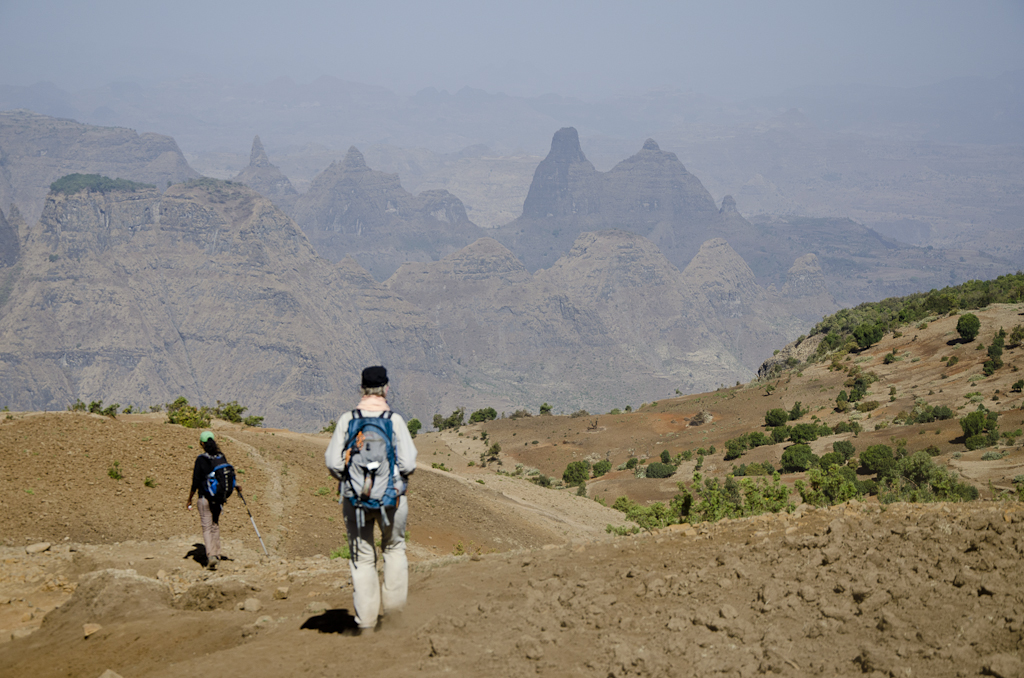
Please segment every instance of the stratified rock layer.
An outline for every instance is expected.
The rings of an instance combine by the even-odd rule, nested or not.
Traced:
[[[29,222],[34,222],[40,214],[51,183],[63,176],[74,173],[94,173],[151,184],[163,189],[169,184],[200,176],[187,163],[172,137],[149,133],[140,135],[131,129],[94,126],[32,113],[24,110],[0,111],[0,155],[3,159],[0,175],[0,207],[7,210],[11,203],[16,204]]]
[[[291,212],[299,196],[289,180],[275,165],[271,164],[258,134],[253,141],[249,165],[235,177],[234,181],[243,183],[267,198],[287,214]]]
[[[374,171],[367,166],[362,154],[352,146],[342,162],[334,163],[314,179],[309,191],[297,200],[293,215],[317,251],[328,260],[339,261],[346,256],[352,256],[378,280],[385,280],[404,262],[436,260],[476,240],[484,233],[469,220],[462,202],[445,190],[430,190],[414,196],[403,189],[397,175]]]

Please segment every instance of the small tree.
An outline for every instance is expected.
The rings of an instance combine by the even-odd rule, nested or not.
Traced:
[[[853,336],[859,348],[865,349],[880,341],[884,333],[884,328],[880,325],[876,325],[868,323],[864,323],[853,329]]]
[[[415,437],[419,431],[422,427],[421,423],[418,419],[414,418],[407,421],[407,427],[412,437]]]
[[[894,469],[896,464],[896,460],[890,447],[886,445],[879,444],[870,446],[861,454],[860,459],[861,463],[869,472],[878,474],[880,478],[887,475]]]
[[[804,444],[794,444],[784,451],[780,462],[783,471],[788,473],[805,471],[818,465],[818,457],[813,453],[808,445]]]
[[[659,462],[653,462],[647,466],[647,472],[646,474],[648,478],[666,478],[671,476],[676,472],[676,467],[672,465]]]
[[[569,462],[563,474],[563,482],[568,486],[577,486],[590,478],[590,464],[587,460]]]
[[[552,406],[545,402],[540,406],[539,411],[540,416],[550,416],[552,411]]]
[[[661,462],[665,464],[669,464],[671,460],[670,452],[666,449],[667,450],[663,450],[660,456]]]
[[[612,466],[610,461],[603,460],[596,462],[593,466],[593,477],[596,478],[610,471]]]
[[[980,330],[980,321],[974,314],[966,313],[959,317],[956,329],[961,338],[967,342],[973,341],[977,336]]]
[[[789,420],[789,412],[781,408],[775,408],[768,411],[765,415],[765,422],[768,427],[777,427],[786,424]]]
[[[497,419],[497,413],[495,409],[491,407],[480,409],[473,412],[470,417],[470,423],[477,423]]]

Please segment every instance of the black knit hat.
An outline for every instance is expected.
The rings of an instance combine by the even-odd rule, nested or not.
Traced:
[[[382,387],[388,384],[388,378],[386,369],[382,366],[372,366],[364,369],[362,373],[362,388],[373,388]]]

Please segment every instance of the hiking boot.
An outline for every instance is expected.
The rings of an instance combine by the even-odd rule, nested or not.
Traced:
[[[220,559],[219,556],[213,556],[208,559],[208,562],[206,568],[209,570],[216,570],[218,564]]]

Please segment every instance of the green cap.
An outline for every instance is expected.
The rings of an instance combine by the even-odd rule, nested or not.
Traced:
[[[214,434],[210,431],[204,431],[200,436],[200,442],[205,443],[208,441],[214,440]]]

